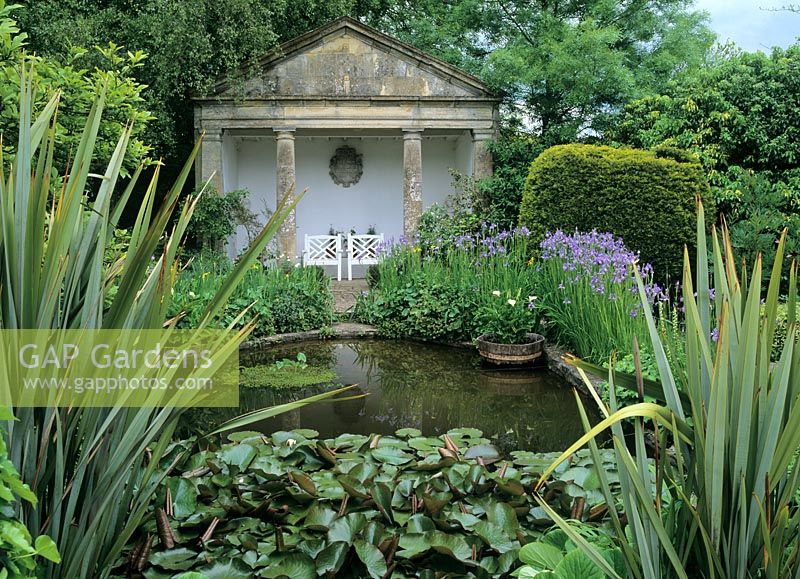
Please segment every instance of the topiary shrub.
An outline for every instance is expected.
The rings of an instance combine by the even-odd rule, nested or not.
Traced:
[[[707,208],[713,206],[708,183],[700,164],[675,160],[675,155],[665,155],[650,151],[573,144],[554,146],[544,151],[531,165],[521,204],[519,224],[527,226],[536,237],[543,237],[548,230],[587,231],[595,229],[621,236],[627,246],[641,254],[642,261],[652,263],[659,278],[680,277],[683,246],[695,238],[695,199],[699,194]],[[713,209],[705,213],[713,217]]]

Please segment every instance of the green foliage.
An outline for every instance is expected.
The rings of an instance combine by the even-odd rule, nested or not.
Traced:
[[[212,327],[227,328],[232,324],[239,329],[250,324],[251,317],[255,319],[254,336],[268,336],[273,334],[306,331],[331,325],[333,318],[333,298],[328,277],[317,268],[291,267],[287,269],[275,266],[266,267],[256,263],[245,272],[241,281],[222,307],[220,319],[211,322]],[[170,317],[181,316],[177,327],[194,328],[201,321],[211,300],[222,285],[233,267],[230,261],[217,255],[207,256],[201,254],[193,259],[187,269],[176,282],[172,302],[168,311]],[[239,320],[239,313],[249,308],[250,315]]]
[[[6,5],[5,0],[0,0],[0,134],[6,135],[3,144],[5,154],[14,154],[12,136],[18,133],[19,98],[21,77],[20,68],[24,64],[36,63],[31,79],[35,90],[34,113],[40,112],[54,93],[59,90],[62,104],[56,122],[56,137],[60,145],[55,153],[57,166],[66,166],[78,145],[85,118],[86,111],[90,109],[99,91],[103,90],[106,113],[100,122],[96,147],[98,159],[110,159],[115,144],[128,124],[131,135],[121,173],[125,177],[146,160],[152,149],[141,139],[146,127],[154,118],[145,108],[144,92],[146,87],[134,78],[145,61],[145,55],[140,52],[126,52],[121,46],[111,43],[96,47],[93,52],[73,45],[61,55],[50,57],[34,56],[24,52],[30,39],[19,29],[11,13],[20,5]],[[92,168],[97,172],[103,172],[104,166],[97,164]]]
[[[659,95],[636,100],[627,105],[618,125],[608,134],[608,138],[633,146],[645,148],[664,145],[682,148],[696,154],[707,171],[718,208],[731,230],[733,248],[752,265],[758,252],[771,259],[775,243],[784,227],[790,228],[789,254],[797,252],[800,235],[800,180],[797,175],[800,163],[800,100],[798,69],[800,65],[800,43],[784,49],[775,48],[768,54],[761,52],[749,53],[727,46],[714,53],[702,70],[682,75]],[[769,268],[772,264],[765,260],[764,267]]]
[[[497,299],[490,299],[482,304],[476,312],[476,322],[483,332],[491,336],[493,342],[505,344],[518,344],[528,342],[528,333],[538,333],[541,321],[541,312],[536,303],[537,297],[532,295],[523,296],[521,290],[517,290],[515,294],[510,291],[503,293],[495,289],[491,294]]]
[[[527,544],[520,549],[519,558],[523,565],[513,575],[524,579],[538,576],[553,579],[601,579],[606,577],[605,573],[587,557],[562,529],[554,528],[546,533],[541,539]],[[602,555],[620,576],[624,576],[625,572],[624,561],[621,550],[615,546],[611,536],[597,527],[570,521],[571,529],[598,549]]]
[[[776,309],[775,318],[775,336],[772,344],[771,359],[776,362],[780,359],[780,356],[783,351],[789,330],[789,307],[787,303],[779,303]],[[800,306],[796,306],[795,319],[800,319]]]
[[[391,567],[395,576],[426,577],[445,570],[454,576],[504,577],[515,565],[521,545],[537,538],[552,524],[527,491],[555,455],[514,452],[511,459],[503,459],[478,429],[455,429],[440,437],[422,436],[419,430],[406,427],[393,436],[342,435],[321,441],[314,430],[279,431],[268,437],[256,432],[239,432],[229,436],[231,442],[187,455],[194,441],[177,443],[168,459],[179,459],[164,481],[141,528],[129,548],[149,535],[158,537],[146,562],[146,576],[165,576],[191,571],[230,578],[260,576],[315,577],[326,573],[343,578],[384,577]],[[609,477],[615,474],[613,465],[603,461],[596,468],[582,452],[553,476],[550,503],[559,513],[575,512],[575,518],[585,520],[601,495],[597,487],[598,469],[608,469]],[[169,488],[173,515],[165,517],[182,543],[170,548],[157,528],[155,509],[164,505]],[[125,576],[126,564],[120,558],[115,576]],[[211,540],[197,541],[214,523]]]
[[[493,2],[424,0],[412,3],[390,3],[390,8],[374,13],[370,21],[378,27],[475,74],[502,96],[512,116],[536,120],[535,130],[547,145],[573,141],[591,129],[602,132],[613,112],[631,99],[660,90],[678,70],[697,69],[714,36],[706,27],[704,14],[690,10],[686,0],[643,1],[632,4],[599,0],[576,2],[531,2],[524,0]]]
[[[492,225],[476,234],[436,238],[425,254],[419,245],[397,245],[382,259],[373,276],[375,283],[370,292],[358,300],[355,314],[360,320],[377,326],[384,335],[395,338],[408,337],[430,340],[469,341],[489,330],[478,319],[477,313],[482,305],[497,300],[492,291],[519,291],[524,298],[535,295],[533,268],[528,267],[528,260],[533,250],[527,231],[519,230],[500,232]],[[530,318],[530,332],[536,327],[536,319]]]
[[[433,204],[422,213],[417,233],[417,238],[421,251],[426,255],[441,252],[445,244],[457,237],[470,235],[480,228],[479,217],[468,208],[447,206]]]
[[[477,212],[483,220],[507,229],[516,226],[525,183],[531,163],[544,149],[541,140],[530,134],[509,132],[503,134],[500,138],[490,143],[494,164],[494,171],[492,176],[481,180],[478,185],[481,201]]]
[[[147,108],[155,117],[144,136],[159,155],[166,157],[168,170],[176,172],[195,139],[192,96],[206,94],[218,80],[231,76],[240,66],[251,62],[277,47],[279,43],[349,12],[354,14],[371,9],[373,2],[348,0],[308,0],[264,2],[260,0],[204,0],[193,2],[176,2],[172,0],[149,0],[134,2],[87,2],[83,0],[64,0],[57,2],[29,2],[19,11],[22,28],[29,33],[30,50],[59,60],[69,54],[72,46],[106,45],[112,41],[135,53],[147,54],[148,58],[136,72],[135,80],[148,86],[144,96]]]
[[[770,270],[774,255],[774,247],[785,228],[788,232],[787,249],[788,254],[800,254],[800,172],[783,173],[790,181],[783,181],[764,171],[758,172],[731,166],[724,174],[719,176],[714,191],[718,201],[718,207],[730,229],[731,243],[740,258],[750,265],[754,264],[757,256],[761,254],[764,268]],[[784,287],[788,277],[788,267],[781,272]]]
[[[665,404],[638,404],[619,409],[613,396],[605,412],[608,418],[594,428],[584,419],[587,434],[570,447],[552,466],[559,464],[587,442],[594,457],[599,457],[594,437],[609,427],[612,431],[626,518],[637,523],[624,531],[616,508],[608,511],[630,576],[705,577],[788,577],[796,575],[800,566],[795,550],[800,533],[800,513],[793,506],[800,470],[789,468],[800,450],[800,403],[800,352],[796,348],[797,262],[790,267],[788,335],[777,363],[769,358],[775,338],[780,282],[785,240],[780,240],[762,309],[762,266],[757,260],[746,282],[739,274],[735,255],[724,230],[721,241],[715,231],[708,249],[702,205],[697,218],[696,294],[688,254],[684,257],[683,302],[686,309],[684,342],[686,355],[685,370],[673,373],[655,322],[648,314],[648,327],[659,370],[660,390],[657,398]],[[647,419],[657,423],[655,470],[649,465],[644,426]],[[634,442],[626,441],[620,421],[633,418]],[[711,298],[707,250],[711,248],[715,293]],[[616,496],[600,471],[601,485],[611,505]],[[587,544],[581,547],[588,556],[596,558],[596,550]],[[646,303],[644,287],[639,283],[640,299]],[[614,393],[614,372],[608,374]]]
[[[707,182],[699,164],[681,163],[642,150],[620,150],[607,147],[574,144],[552,147],[541,154],[531,166],[521,206],[519,223],[530,227],[535,237],[541,239],[547,231],[559,229],[566,231],[588,231],[593,229],[621,236],[627,246],[640,253],[643,261],[651,263],[660,279],[680,275],[682,248],[693,239],[695,198],[699,196],[712,206]]]
[[[800,62],[800,43],[784,49],[775,47],[771,53],[741,51],[732,46],[725,46],[710,56],[704,67],[677,77],[660,95],[635,100],[627,105],[619,125],[608,135],[617,141],[644,148],[665,144],[695,152],[707,169],[723,173],[733,165],[757,171],[779,171],[797,167],[800,157],[800,123],[798,117],[800,102],[797,67]]]
[[[33,543],[30,533],[23,523],[12,515],[17,509],[16,501],[25,500],[34,507],[37,502],[37,498],[27,485],[21,481],[18,471],[9,459],[3,433],[0,437],[0,576],[12,579],[32,579],[37,576],[37,556],[56,563],[61,562],[56,544],[46,535],[39,536]],[[4,408],[4,418],[14,418]]]
[[[122,131],[115,145],[101,141],[112,153],[97,185],[92,170],[103,112],[103,90],[89,108],[86,124],[74,151],[66,152],[55,119],[59,98],[51,97],[39,115],[33,116],[32,72],[22,67],[17,107],[19,130],[12,172],[6,159],[0,157],[0,326],[5,330],[21,328],[53,329],[66,328],[116,328],[132,332],[163,327],[179,268],[177,256],[192,213],[190,204],[180,215],[169,234],[166,230],[194,158],[190,157],[172,188],[165,192],[161,208],[154,206],[159,174],[156,170],[138,210],[123,268],[109,268],[105,258],[119,216],[137,182],[138,172],[133,176],[116,204],[112,203],[131,138],[132,126]],[[26,502],[16,507],[33,537],[45,532],[56,542],[63,561],[57,566],[55,551],[46,539],[37,539],[33,549],[52,560],[43,562],[36,575],[46,578],[68,577],[82,579],[100,575],[118,555],[137,525],[155,488],[154,471],[170,441],[182,408],[130,408],[116,407],[16,408],[14,422],[5,413],[9,458],[39,500],[36,506]],[[243,275],[276,232],[295,204],[282,202],[254,244],[220,286],[197,327],[201,330],[214,320]],[[235,348],[248,335],[249,327],[220,341],[222,351]],[[115,285],[119,287],[108,305],[106,290]],[[70,155],[70,167],[54,164]],[[5,365],[0,365],[3,380],[9,380]],[[95,184],[96,192],[91,199],[86,196]],[[11,535],[25,543],[22,532]]]
[[[221,194],[212,188],[206,187],[195,207],[192,224],[187,234],[187,239],[193,249],[198,250],[210,250],[221,249],[239,225],[251,227],[256,222],[256,217],[250,210],[247,203],[249,191],[245,189],[239,189]]]

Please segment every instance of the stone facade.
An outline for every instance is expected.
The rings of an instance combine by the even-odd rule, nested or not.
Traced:
[[[422,167],[425,157],[424,139],[431,135],[465,132],[472,135],[472,172],[477,177],[490,176],[492,169],[491,156],[486,145],[493,136],[496,126],[498,101],[478,80],[454,67],[349,18],[342,18],[289,42],[241,73],[238,80],[220,82],[209,97],[195,99],[195,122],[198,133],[206,133],[197,165],[197,179],[211,179],[218,190],[224,190],[223,135],[265,136],[276,140],[277,154],[276,196],[280,198],[296,188],[294,134],[332,131],[341,134],[369,129],[381,135],[396,135],[403,140],[402,188],[404,233],[409,236],[416,230],[422,210]],[[296,224],[294,215],[287,220],[281,232],[280,249],[288,256],[297,256]]]

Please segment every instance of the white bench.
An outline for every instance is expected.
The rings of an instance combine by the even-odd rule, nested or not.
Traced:
[[[336,235],[306,235],[304,239],[303,264],[304,266],[308,265],[337,266],[337,280],[341,282],[342,274],[342,241],[340,236]]]
[[[352,269],[353,265],[368,265],[377,264],[379,260],[379,254],[380,248],[384,241],[384,234],[372,235],[357,235],[349,234],[347,244],[348,270],[348,280],[352,280]]]

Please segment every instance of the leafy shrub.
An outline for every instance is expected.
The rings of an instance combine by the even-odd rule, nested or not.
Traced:
[[[545,148],[539,138],[525,133],[521,134],[505,134],[490,143],[489,147],[494,161],[494,174],[479,181],[478,188],[481,202],[478,207],[477,212],[481,219],[505,229],[513,228],[517,223],[525,183],[531,163]]]
[[[452,209],[435,203],[425,211],[421,217],[417,235],[419,246],[424,254],[441,252],[454,238],[471,235],[480,228],[479,218],[473,213],[467,210]]]
[[[254,229],[257,224],[257,218],[250,210],[246,203],[249,191],[245,189],[235,190],[222,194],[211,188],[206,188],[203,193],[195,208],[191,227],[187,233],[187,239],[191,247],[197,250],[207,250],[220,249],[226,244],[229,237],[235,233],[237,226],[245,226],[248,230]]]
[[[244,309],[251,307],[250,313],[258,319],[253,336],[265,336],[274,334],[304,331],[330,326],[333,318],[333,299],[328,276],[320,275],[319,268],[281,267],[265,267],[257,263],[249,270],[226,303],[222,315],[215,323],[217,327],[226,327],[235,320]],[[174,297],[169,312],[171,316],[183,314],[178,327],[195,327],[202,318],[209,302],[221,285],[232,266],[228,260],[201,255],[194,259],[187,270],[180,277],[174,288]],[[237,327],[242,327],[250,317],[237,322]]]
[[[142,134],[154,117],[145,107],[145,85],[136,81],[135,76],[146,60],[146,55],[140,51],[125,51],[122,47],[112,43],[89,50],[71,45],[62,58],[23,55],[29,39],[27,34],[21,31],[12,16],[13,11],[20,8],[20,4],[6,4],[5,0],[0,0],[0,132],[6,136],[2,143],[4,152],[14,154],[12,136],[18,135],[19,125],[20,64],[24,61],[28,65],[35,63],[31,78],[35,90],[34,113],[39,113],[56,91],[61,91],[61,104],[55,128],[61,146],[54,151],[55,165],[66,168],[80,141],[86,113],[91,107],[102,86],[105,97],[105,112],[98,128],[99,137],[95,143],[96,153],[92,170],[102,175],[106,169],[102,162],[110,158],[119,137],[125,127],[130,126],[131,137],[120,174],[126,176],[133,172],[140,163],[146,162],[152,148],[142,140]]]
[[[730,229],[731,243],[738,256],[751,266],[755,263],[756,256],[761,255],[765,270],[769,271],[773,264],[774,248],[783,230],[788,229],[787,254],[800,254],[800,180],[783,180],[769,172],[758,172],[731,166],[727,171],[715,175],[712,189],[716,197],[719,210]],[[784,290],[788,279],[788,264],[782,272]],[[788,171],[783,177],[789,177]]]
[[[61,562],[55,543],[46,535],[38,536],[33,544],[30,533],[23,523],[14,517],[17,498],[36,506],[37,498],[27,485],[21,481],[18,471],[9,459],[6,445],[4,439],[5,434],[0,431],[0,576],[12,579],[32,579],[37,576],[37,566],[36,557],[39,556],[56,563]],[[13,418],[8,411],[3,410],[4,418]]]
[[[562,529],[554,528],[546,533],[541,539],[527,544],[520,549],[519,558],[524,565],[515,572],[517,577],[526,578],[539,575],[551,579],[601,579],[606,576]],[[615,545],[612,537],[597,526],[583,524],[572,520],[569,524],[572,531],[597,549],[606,561],[612,566],[619,576],[625,576],[626,571],[621,550]]]
[[[587,231],[595,229],[621,236],[627,246],[640,253],[643,260],[652,264],[660,279],[681,274],[683,244],[692,243],[695,229],[694,210],[696,198],[700,195],[707,207],[711,206],[709,187],[700,165],[661,158],[651,151],[573,144],[552,147],[543,152],[531,165],[522,200],[519,223],[530,228],[536,238],[541,239],[546,232],[558,229]]]
[[[430,577],[446,569],[451,576],[505,577],[516,565],[520,545],[537,539],[553,524],[528,491],[555,455],[513,451],[512,458],[502,458],[480,431],[471,428],[455,429],[440,437],[423,436],[418,429],[404,428],[394,436],[341,435],[333,439],[319,440],[314,430],[277,431],[270,436],[252,432],[235,433],[217,449],[197,450],[191,440],[172,445],[170,459],[176,459],[150,506],[148,516],[127,549],[156,536],[144,575],[159,577],[179,570],[200,572],[209,577],[299,577],[332,576],[345,578],[388,577]],[[603,459],[595,467],[585,451],[576,453],[569,468],[562,468],[553,476],[549,504],[555,511],[586,521],[602,496],[596,484],[599,469],[613,474],[616,468]],[[168,535],[158,530],[158,520],[180,529],[181,545],[171,547]],[[168,489],[172,499],[172,515],[162,512]],[[213,525],[212,541],[197,540]],[[122,559],[113,576],[125,576],[125,564]]]
[[[775,335],[773,340],[771,357],[773,361],[778,361],[779,357],[783,350],[789,330],[788,316],[789,312],[787,303],[782,303],[777,305],[775,319]],[[800,319],[800,304],[796,306],[796,313],[795,320]],[[765,309],[762,306],[762,311]]]

